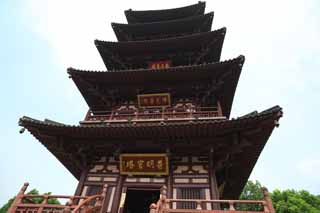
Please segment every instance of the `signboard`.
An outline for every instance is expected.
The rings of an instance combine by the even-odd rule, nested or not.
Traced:
[[[169,68],[171,65],[171,61],[169,60],[163,60],[165,61],[161,61],[149,62],[149,65],[148,65],[150,69],[162,69]]]
[[[121,154],[120,157],[120,174],[131,175],[168,175],[168,158],[166,154]]]
[[[171,103],[170,93],[159,93],[157,94],[148,94],[138,95],[138,104],[140,108],[156,108],[169,107]]]

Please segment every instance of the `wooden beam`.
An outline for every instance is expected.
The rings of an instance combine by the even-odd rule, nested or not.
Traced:
[[[219,194],[217,181],[216,176],[216,171],[213,159],[214,155],[214,150],[215,149],[211,148],[209,154],[209,173],[210,185],[211,199],[215,199],[218,200],[219,198]],[[220,209],[220,205],[218,204],[212,204],[212,208],[215,209]]]
[[[87,175],[89,171],[89,168],[87,168],[83,170],[81,174],[80,179],[75,192],[74,195],[77,196],[81,196],[81,195],[84,185]],[[74,204],[78,202],[78,200],[74,200],[73,203]]]
[[[169,165],[168,164],[169,168],[169,176],[167,178],[167,196],[168,198],[172,198],[173,190],[173,166],[171,164],[172,157],[171,154],[172,154],[169,147],[168,147],[166,151],[168,157]]]
[[[122,193],[122,189],[124,180],[125,180],[125,176],[121,175],[119,175],[118,184],[117,184],[115,193],[112,205],[112,210],[110,211],[115,213],[118,212],[118,208],[119,206]]]

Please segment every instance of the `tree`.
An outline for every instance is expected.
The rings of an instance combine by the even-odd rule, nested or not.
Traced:
[[[308,192],[309,191],[303,190],[298,191],[294,190],[287,190],[281,191],[277,189],[270,194],[276,213],[320,213],[320,195],[313,195]],[[256,182],[248,181],[240,197],[241,200],[262,200],[263,196],[261,188],[262,188],[261,184],[257,181]],[[257,211],[262,210],[262,206],[252,205],[240,205],[236,208],[239,210],[247,210]]]
[[[7,212],[12,204],[15,198],[14,196],[13,198],[9,199],[9,201],[0,208],[0,213],[7,213]],[[34,203],[38,204],[43,202],[43,198],[39,198],[41,197],[37,198],[33,198],[30,200],[23,200],[23,202],[28,203]],[[60,204],[60,202],[55,198],[50,198],[49,200],[48,198],[48,203],[51,204]],[[32,195],[39,195],[39,191],[36,189],[32,189],[32,190],[27,193],[27,194]],[[43,194],[47,195],[49,195],[52,193],[50,192],[46,193]]]
[[[295,190],[286,190],[282,191],[278,190],[274,190],[271,195],[273,202],[274,207],[277,213],[302,213],[300,212],[309,213],[320,213],[320,197],[318,196],[313,195],[308,192],[304,190],[297,191]]]
[[[255,181],[255,182],[249,180],[245,186],[240,196],[240,200],[263,200],[264,196],[263,197],[262,187],[261,183],[259,181]],[[247,211],[260,211],[264,208],[261,205],[257,204],[239,204],[241,205],[237,205],[236,209],[238,210]]]

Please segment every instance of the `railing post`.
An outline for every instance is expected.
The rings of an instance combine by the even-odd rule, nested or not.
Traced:
[[[164,209],[168,209],[169,207],[169,203],[167,201],[167,188],[164,184],[164,186],[162,186],[161,191],[161,196],[160,200],[161,200],[159,209],[161,213],[163,210]]]
[[[217,102],[217,106],[218,116],[221,117],[223,116],[221,105],[219,99]]]
[[[262,191],[264,196],[264,200],[266,204],[267,209],[263,210],[266,212],[273,213],[275,213],[275,210],[273,206],[272,201],[269,194],[268,189],[266,187],[262,187]]]
[[[40,205],[40,206],[37,212],[40,213],[42,213],[45,205],[47,204],[48,200],[48,195],[44,195],[44,199]]]
[[[13,213],[16,212],[17,206],[20,202],[21,203],[23,197],[25,192],[26,191],[29,184],[30,183],[25,182],[27,183],[24,183],[23,187],[21,188],[14,201],[11,205],[11,206],[8,211],[9,213]]]
[[[198,210],[202,210],[201,203],[201,201],[197,201],[196,204],[197,204],[196,209]]]
[[[149,213],[157,213],[156,208],[157,210],[157,205],[153,203],[152,203],[149,208],[150,209]]]
[[[234,202],[230,201],[229,204],[229,210],[231,211],[235,211]]]

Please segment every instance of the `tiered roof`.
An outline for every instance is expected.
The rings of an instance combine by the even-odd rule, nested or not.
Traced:
[[[172,9],[154,10],[138,11],[130,9],[125,11],[125,13],[127,20],[129,24],[138,23],[158,22],[171,20],[180,19],[193,16],[200,15],[204,14],[205,8],[205,2],[203,2],[199,1],[198,3],[193,5],[177,8]]]
[[[111,42],[95,40],[95,44],[108,70],[118,70],[139,69],[148,67],[148,62],[163,60],[172,60],[172,66],[195,65],[205,63],[210,63],[219,61],[226,30],[226,28],[222,28],[211,32],[192,34],[192,35],[170,38],[164,39],[140,41],[122,42]]]
[[[204,95],[208,96],[209,99],[212,94],[219,99],[221,103],[224,116],[229,117],[233,99],[244,61],[244,56],[240,56],[232,60],[207,64],[203,64],[194,66],[183,66],[157,70],[147,69],[129,70],[109,72],[105,71],[85,71],[69,68],[68,73],[75,83],[92,111],[112,110],[112,103],[117,103],[117,100],[128,100],[135,99],[139,91],[147,91],[146,88],[150,90],[155,89],[164,92],[171,92],[166,90],[170,88],[175,91],[175,97],[180,97],[191,96],[199,92],[194,88],[199,85],[205,87],[203,91],[208,91],[199,98],[205,98]]]
[[[112,23],[112,27],[117,37],[118,41],[132,41],[143,40],[160,39],[164,38],[181,36],[204,32],[210,32],[214,13],[212,12],[207,14],[188,17],[187,18],[171,20],[167,21],[156,22],[144,23],[130,24],[126,24]]]
[[[264,146],[282,114],[282,109],[277,106],[260,113],[251,113],[250,115],[230,120],[222,119],[190,122],[189,121],[174,123],[140,123],[114,124],[110,125],[102,124],[98,124],[87,126],[75,126],[62,124],[48,120],[42,121],[26,117],[20,118],[19,125],[28,129],[50,152],[54,154],[65,167],[79,180],[81,171],[94,156],[107,155],[111,155],[116,151],[118,146],[125,147],[128,152],[141,152],[150,151],[165,152],[168,146],[174,154],[183,154],[192,152],[195,155],[207,155],[209,146],[217,150],[216,161],[223,163],[223,159],[228,158],[226,170],[218,171],[218,177],[220,176],[227,180],[223,191],[222,198],[227,199],[233,199],[238,198]],[[231,141],[235,133],[239,137],[239,141]],[[174,143],[177,141],[182,141],[179,143]]]

